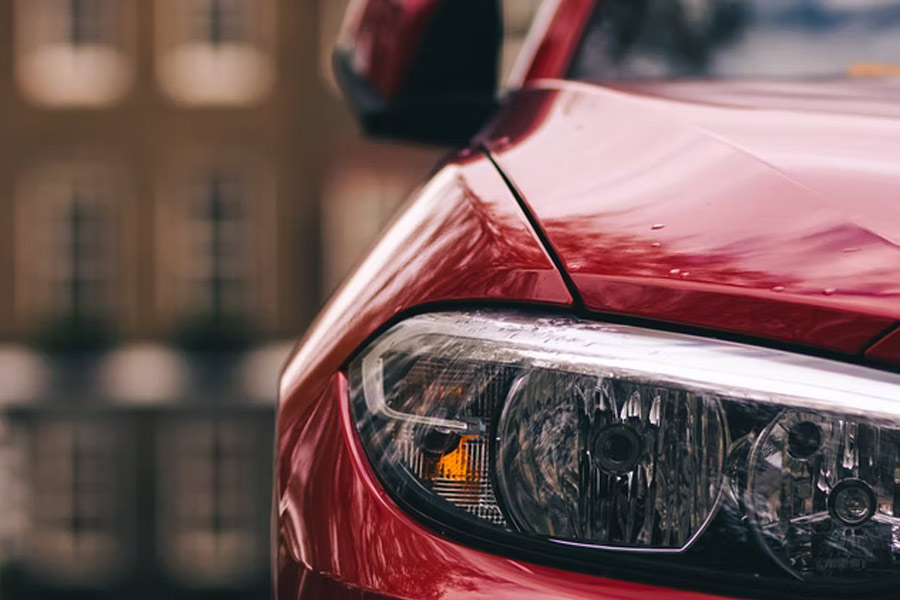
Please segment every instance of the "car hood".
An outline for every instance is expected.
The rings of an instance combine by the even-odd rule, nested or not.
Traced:
[[[635,84],[608,87],[566,82],[544,82],[516,94],[481,138],[536,219],[588,308],[771,339],[845,353],[860,353],[900,319],[900,82],[869,80],[796,84],[763,82]]]

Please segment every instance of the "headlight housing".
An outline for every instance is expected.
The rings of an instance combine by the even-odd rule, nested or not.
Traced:
[[[900,578],[900,376],[832,361],[709,339],[560,317],[473,311],[419,315],[395,325],[363,351],[350,365],[352,413],[364,448],[379,478],[394,496],[427,519],[462,537],[528,549],[534,554],[607,566],[618,564],[686,573],[695,568],[732,581],[743,576],[763,587],[782,588],[791,581],[832,594],[859,594],[862,588],[887,589]]]

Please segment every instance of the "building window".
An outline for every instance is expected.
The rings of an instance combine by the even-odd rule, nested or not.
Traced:
[[[186,176],[182,182],[174,206],[170,207],[171,224],[162,226],[160,233],[166,236],[175,232],[174,242],[179,250],[166,261],[174,276],[177,299],[175,303],[183,318],[211,317],[215,319],[243,317],[251,308],[252,276],[254,268],[253,227],[254,223],[249,176],[240,170],[221,167],[210,167]]]
[[[25,481],[28,471],[24,455],[25,444],[23,442],[21,432],[5,415],[0,414],[0,489],[3,495],[4,510],[0,512],[0,570],[7,561],[21,557],[21,545],[27,538],[26,522],[28,504],[25,497]],[[27,356],[23,357],[16,356],[17,351],[0,352],[0,361],[7,360],[12,368],[24,366],[16,363],[24,362],[27,370]],[[7,375],[11,374],[7,367]]]
[[[252,255],[249,246],[249,226],[246,183],[238,172],[214,169],[203,174],[192,183],[186,207],[184,241],[189,259],[184,275],[190,302],[198,312],[207,312],[216,316],[240,314],[246,310],[249,272],[252,267],[248,262]]]
[[[190,105],[242,105],[255,103],[263,99],[271,88],[274,80],[274,63],[273,56],[275,40],[274,3],[270,0],[160,0],[158,15],[158,42],[159,54],[157,64],[159,82],[168,95],[177,102]]]
[[[56,230],[53,253],[60,261],[58,267],[49,272],[48,283],[53,297],[58,298],[72,313],[98,315],[104,306],[103,291],[107,275],[104,262],[109,259],[105,247],[104,235],[109,225],[106,221],[105,207],[100,204],[95,196],[84,195],[81,191],[76,189],[58,217],[58,221],[51,224],[52,229]]]
[[[188,28],[187,37],[191,42],[219,46],[227,44],[241,44],[252,43],[251,24],[254,17],[252,3],[242,0],[190,0],[186,9],[188,13]]]
[[[242,418],[211,420],[192,419],[170,421],[160,432],[160,475],[161,530],[160,559],[174,578],[195,585],[216,586],[239,583],[265,571],[268,551],[266,525],[269,507],[265,481],[261,479],[259,464],[264,458],[271,440],[251,419]],[[267,419],[259,422],[265,427]]]
[[[160,269],[157,290],[157,305],[169,314],[162,316],[173,323],[185,342],[226,344],[232,334],[244,339],[261,322],[266,322],[273,312],[275,271],[275,245],[274,190],[266,170],[244,155],[229,161],[190,165],[174,172],[172,179],[160,186],[162,193],[157,231],[158,264]]]
[[[43,169],[33,173],[21,182],[17,204],[17,259],[16,263],[17,305],[18,314],[56,326],[62,321],[80,321],[95,324],[107,320],[115,301],[113,284],[117,271],[116,264],[117,246],[115,236],[117,231],[115,198],[119,196],[111,179],[105,171],[100,169],[62,166]]]
[[[123,546],[122,504],[116,494],[122,491],[122,482],[118,481],[119,461],[123,455],[118,443],[116,430],[107,423],[87,421],[40,420],[33,425],[31,451],[31,530],[28,535],[28,557],[31,568],[65,581],[103,581],[115,576],[123,566],[126,550]]]
[[[113,41],[110,30],[104,26],[105,17],[109,17],[110,11],[109,0],[67,0],[66,4],[69,13],[68,26],[68,43],[74,47],[109,44]]]
[[[18,81],[26,96],[37,103],[49,106],[103,106],[119,101],[129,90],[133,81],[133,18],[133,0],[16,0],[16,68]]]

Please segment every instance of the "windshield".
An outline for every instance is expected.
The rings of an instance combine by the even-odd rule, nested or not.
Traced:
[[[900,0],[599,0],[570,68],[570,78],[585,80],[621,80],[699,78],[810,78],[900,75]]]

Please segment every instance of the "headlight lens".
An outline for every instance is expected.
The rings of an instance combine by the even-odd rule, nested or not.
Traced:
[[[867,577],[890,575],[900,569],[900,430],[895,424],[825,415],[806,411],[786,410],[761,435],[751,457],[748,503],[761,542],[785,568],[798,575],[815,574],[822,576]]]
[[[628,379],[601,378],[546,369],[527,370],[513,382],[498,421],[495,458],[497,486],[511,522],[521,531],[599,545],[675,550],[687,547],[712,516],[723,488],[723,468],[728,436],[717,397]]]
[[[436,521],[462,523],[457,529],[545,544],[548,552],[585,551],[656,554],[669,565],[719,564],[724,572],[821,582],[833,586],[856,581],[889,581],[900,574],[900,376],[830,361],[713,340],[564,318],[534,317],[497,312],[423,314],[396,325],[367,348],[350,366],[352,409],[363,445],[385,487]]]

